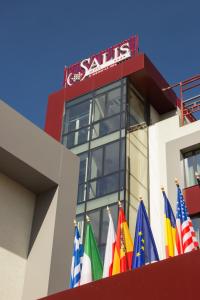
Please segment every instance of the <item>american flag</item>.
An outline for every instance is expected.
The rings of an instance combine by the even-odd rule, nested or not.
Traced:
[[[177,204],[176,219],[177,231],[176,238],[177,254],[187,253],[196,249],[199,247],[195,232],[193,227],[192,222],[188,214],[188,213],[184,199],[180,188],[178,184],[177,185]]]
[[[81,240],[79,232],[77,225],[75,227],[75,231],[74,244],[72,261],[71,268],[70,287],[71,288],[78,287],[80,284],[80,279],[81,271],[82,263],[81,265],[83,253],[83,246],[81,242]]]

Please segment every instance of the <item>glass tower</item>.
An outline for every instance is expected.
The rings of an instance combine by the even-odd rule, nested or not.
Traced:
[[[118,207],[118,200],[120,200],[128,216],[130,211],[129,208],[134,198],[129,187],[131,181],[137,180],[139,184],[145,185],[145,178],[139,178],[138,169],[135,173],[131,171],[130,162],[130,155],[138,156],[137,150],[132,149],[131,135],[140,130],[144,131],[146,127],[148,107],[134,89],[129,80],[125,78],[65,103],[65,111],[63,120],[62,139],[62,143],[69,149],[80,157],[80,167],[77,206],[76,214],[82,234],[84,231],[84,226],[86,215],[90,217],[100,251],[103,257],[105,247],[108,224],[108,218],[106,208],[108,204],[114,220],[115,226],[117,221]],[[141,134],[137,134],[138,148],[144,147],[144,140],[141,145]],[[144,155],[146,155],[145,166],[147,169],[147,150]],[[145,136],[146,140],[146,151],[147,149],[147,136]]]

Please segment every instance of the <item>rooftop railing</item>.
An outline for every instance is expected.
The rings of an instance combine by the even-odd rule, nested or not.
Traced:
[[[170,89],[174,89],[177,95],[178,93],[180,97],[177,97],[177,108],[179,112],[180,116],[180,125],[183,126],[186,124],[199,120],[200,120],[200,75],[195,75],[197,76],[190,77],[189,79],[176,83],[165,88],[163,88],[163,91],[166,91]]]

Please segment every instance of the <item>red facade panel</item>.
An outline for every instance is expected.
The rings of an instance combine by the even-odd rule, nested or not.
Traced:
[[[195,214],[200,213],[200,186],[198,185],[194,185],[196,186],[189,187],[185,189],[184,190],[184,194],[186,202],[188,209],[190,215],[194,215]]]
[[[167,300],[190,299],[199,299],[199,292],[198,288],[200,271],[200,251],[198,250],[193,252],[169,259],[131,271],[127,272],[89,284],[84,285],[80,287],[62,292],[48,297],[42,298],[48,300],[75,300],[73,299],[92,300],[108,300],[112,299],[116,300],[129,299]]]
[[[106,70],[96,75],[86,79],[71,86],[54,93],[49,96],[45,127],[45,131],[59,141],[60,141],[62,126],[62,119],[64,106],[64,102],[72,100],[75,98],[118,80],[125,77],[129,77],[133,82],[135,86],[144,97],[147,97],[148,101],[156,108],[159,113],[164,113],[176,108],[176,96],[171,90],[163,93],[162,89],[168,85],[164,78],[150,61],[144,54],[140,54]]]

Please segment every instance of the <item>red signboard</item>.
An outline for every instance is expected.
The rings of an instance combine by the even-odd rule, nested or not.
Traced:
[[[132,37],[109,48],[105,50],[100,52],[97,54],[83,60],[82,61],[68,67],[65,67],[64,74],[64,87],[70,86],[77,82],[82,81],[86,78],[93,76],[101,72],[118,64],[123,61],[128,59],[138,54],[138,36],[132,36]]]

